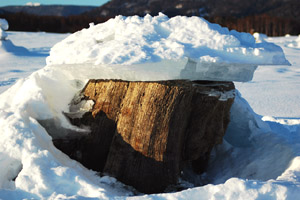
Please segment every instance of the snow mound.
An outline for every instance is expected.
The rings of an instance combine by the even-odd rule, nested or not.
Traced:
[[[258,64],[289,64],[285,58],[281,48],[273,44],[263,42],[256,45],[254,37],[250,34],[231,31],[216,24],[212,24],[201,18],[197,17],[190,17],[178,16],[170,19],[161,13],[158,16],[152,17],[148,15],[143,18],[137,16],[127,17],[119,16],[102,24],[95,25],[91,24],[89,29],[84,29],[70,36],[53,47],[47,60],[47,64],[78,64],[82,63],[105,64],[117,64],[126,65],[139,64],[149,62],[159,62],[163,60],[179,60],[187,57],[197,61],[220,62]]]
[[[2,54],[2,55],[8,52],[13,53],[15,54],[16,52],[21,53],[28,53],[28,50],[22,47],[18,47],[13,44],[10,40],[7,40],[8,35],[7,34],[5,31],[6,29],[7,31],[9,26],[8,23],[5,19],[1,19],[0,17],[0,54]]]
[[[255,32],[253,35],[257,43],[263,42],[268,38],[267,35],[261,33]]]
[[[6,32],[7,29],[8,31],[9,26],[7,21],[5,19],[1,19],[0,17],[0,55],[1,57],[8,53],[11,54],[19,56],[27,56],[32,54],[26,48],[18,46],[15,46],[11,41],[7,39],[8,35]]]
[[[4,30],[0,29],[0,41],[3,40],[5,40],[6,39],[8,35],[7,34]]]
[[[7,37],[7,33],[4,31],[8,30],[8,23],[5,19],[1,19],[0,17],[0,40],[5,40]]]
[[[5,19],[0,18],[0,29],[4,30],[4,31],[8,30],[9,26],[7,20]]]
[[[143,69],[144,73],[156,71],[166,74],[172,70],[176,71],[176,76],[170,76],[165,78],[178,79],[193,79],[218,80],[214,74],[221,74],[227,71],[233,72],[237,70],[236,74],[253,73],[256,65],[281,64],[289,64],[285,57],[281,48],[274,44],[265,42],[257,43],[252,35],[247,33],[240,33],[236,31],[231,31],[216,24],[212,24],[201,18],[197,17],[190,17],[178,16],[170,19],[162,13],[154,17],[147,15],[143,18],[137,16],[127,17],[119,16],[104,23],[96,25],[90,23],[90,28],[82,30],[71,35],[67,38],[53,47],[47,60],[48,65],[70,64],[113,65],[130,66],[127,71],[131,71],[131,66]],[[181,70],[189,71],[192,76],[181,76]],[[166,65],[160,63],[169,63],[170,70],[163,69]],[[231,80],[231,73],[221,80]],[[193,65],[190,69],[186,69],[186,64]],[[232,63],[237,66],[230,69]],[[138,76],[137,79],[144,80]],[[248,79],[240,81],[250,81]],[[218,69],[221,71],[214,71]]]
[[[300,50],[300,35],[299,35],[296,40],[293,41],[288,44],[288,47],[297,48],[299,48]]]

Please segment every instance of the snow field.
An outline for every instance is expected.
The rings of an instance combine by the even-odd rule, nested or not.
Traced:
[[[7,32],[8,36],[7,40],[3,41],[0,41],[0,93],[5,91],[19,79],[28,76],[33,72],[45,66],[46,62],[45,60],[48,55],[51,47],[56,43],[68,36],[68,34],[52,34],[48,33],[12,32]]]
[[[290,66],[284,66],[280,65],[272,66],[259,66],[255,72],[253,80],[245,83],[235,83],[236,87],[251,106],[256,113],[265,116],[271,116],[279,118],[293,118],[300,119],[300,104],[298,103],[300,98],[300,60],[299,58],[300,48],[290,47],[293,44],[299,41],[300,36],[292,36],[288,37],[275,37],[265,38],[266,41],[274,43],[280,46],[285,53],[286,57],[292,65]]]

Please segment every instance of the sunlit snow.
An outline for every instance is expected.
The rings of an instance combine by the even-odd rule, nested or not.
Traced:
[[[248,33],[240,33],[235,31],[231,31],[216,24],[212,24],[201,18],[197,17],[188,17],[178,16],[170,19],[161,13],[154,17],[147,15],[143,18],[137,16],[127,17],[119,16],[104,23],[96,25],[90,23],[90,28],[83,30],[71,35],[67,38],[53,47],[47,60],[47,65],[80,64],[87,64],[102,67],[104,77],[110,72],[114,74],[114,78],[119,78],[129,80],[140,80],[147,81],[153,80],[180,79],[203,80],[238,81],[243,82],[250,81],[255,70],[258,64],[265,65],[287,65],[290,63],[286,60],[281,48],[274,44],[263,41],[257,43],[254,37]]]

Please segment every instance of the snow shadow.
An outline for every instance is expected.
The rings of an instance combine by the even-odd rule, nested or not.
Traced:
[[[0,199],[8,199],[12,200],[27,199],[41,199],[40,197],[34,194],[21,190],[13,190],[13,193],[12,190],[2,190],[4,189],[0,190]]]
[[[224,138],[223,144],[216,147],[212,153],[210,162],[207,173],[207,182],[218,184],[226,182],[229,179],[233,177],[255,180],[266,181],[273,179],[275,180],[285,172],[291,161],[295,156],[295,152],[291,145],[292,131],[283,126],[282,124],[263,121],[261,116],[257,115],[248,104],[246,100],[242,98],[238,92],[231,110],[231,116],[229,125]],[[293,127],[296,131],[300,131],[300,129]]]
[[[276,72],[281,73],[285,73],[291,71],[285,68],[280,68],[276,70],[278,71]]]
[[[9,79],[4,81],[0,81],[0,87],[5,86],[11,85],[15,83],[19,78],[11,78]]]
[[[4,49],[3,50],[16,56],[20,56],[35,57],[46,57],[50,54],[47,52],[47,54],[45,50],[45,52],[37,51],[39,50],[30,51],[24,47],[19,46],[15,46],[10,40],[2,40],[4,41],[0,41],[0,48]]]

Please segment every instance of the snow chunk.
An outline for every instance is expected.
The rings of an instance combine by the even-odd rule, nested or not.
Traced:
[[[299,48],[300,50],[300,35],[299,35],[296,40],[295,40],[288,44],[288,47],[297,48]]]
[[[7,37],[7,32],[6,34],[5,30],[8,30],[8,26],[9,28],[8,23],[5,19],[1,19],[0,17],[0,40],[5,40]]]
[[[7,34],[4,30],[0,29],[0,40],[5,40],[6,39],[8,35]]]
[[[190,58],[198,62],[208,57],[212,57],[211,62],[250,64],[289,64],[285,58],[281,48],[271,43],[264,42],[256,44],[253,35],[246,33],[240,33],[236,31],[231,31],[216,24],[212,24],[201,18],[180,16],[169,18],[162,13],[154,17],[147,15],[143,18],[136,16],[126,17],[118,16],[102,24],[92,25],[88,28],[75,33],[53,47],[47,60],[47,65],[60,64],[74,64],[89,63],[97,65],[102,64],[112,64],[127,65],[162,62],[164,60],[181,60],[185,58]]]
[[[268,38],[267,35],[261,33],[255,32],[253,35],[257,43],[263,42],[264,41]]]
[[[0,29],[5,30],[3,31],[8,30],[9,26],[7,20],[5,19],[1,19],[0,17]]]

